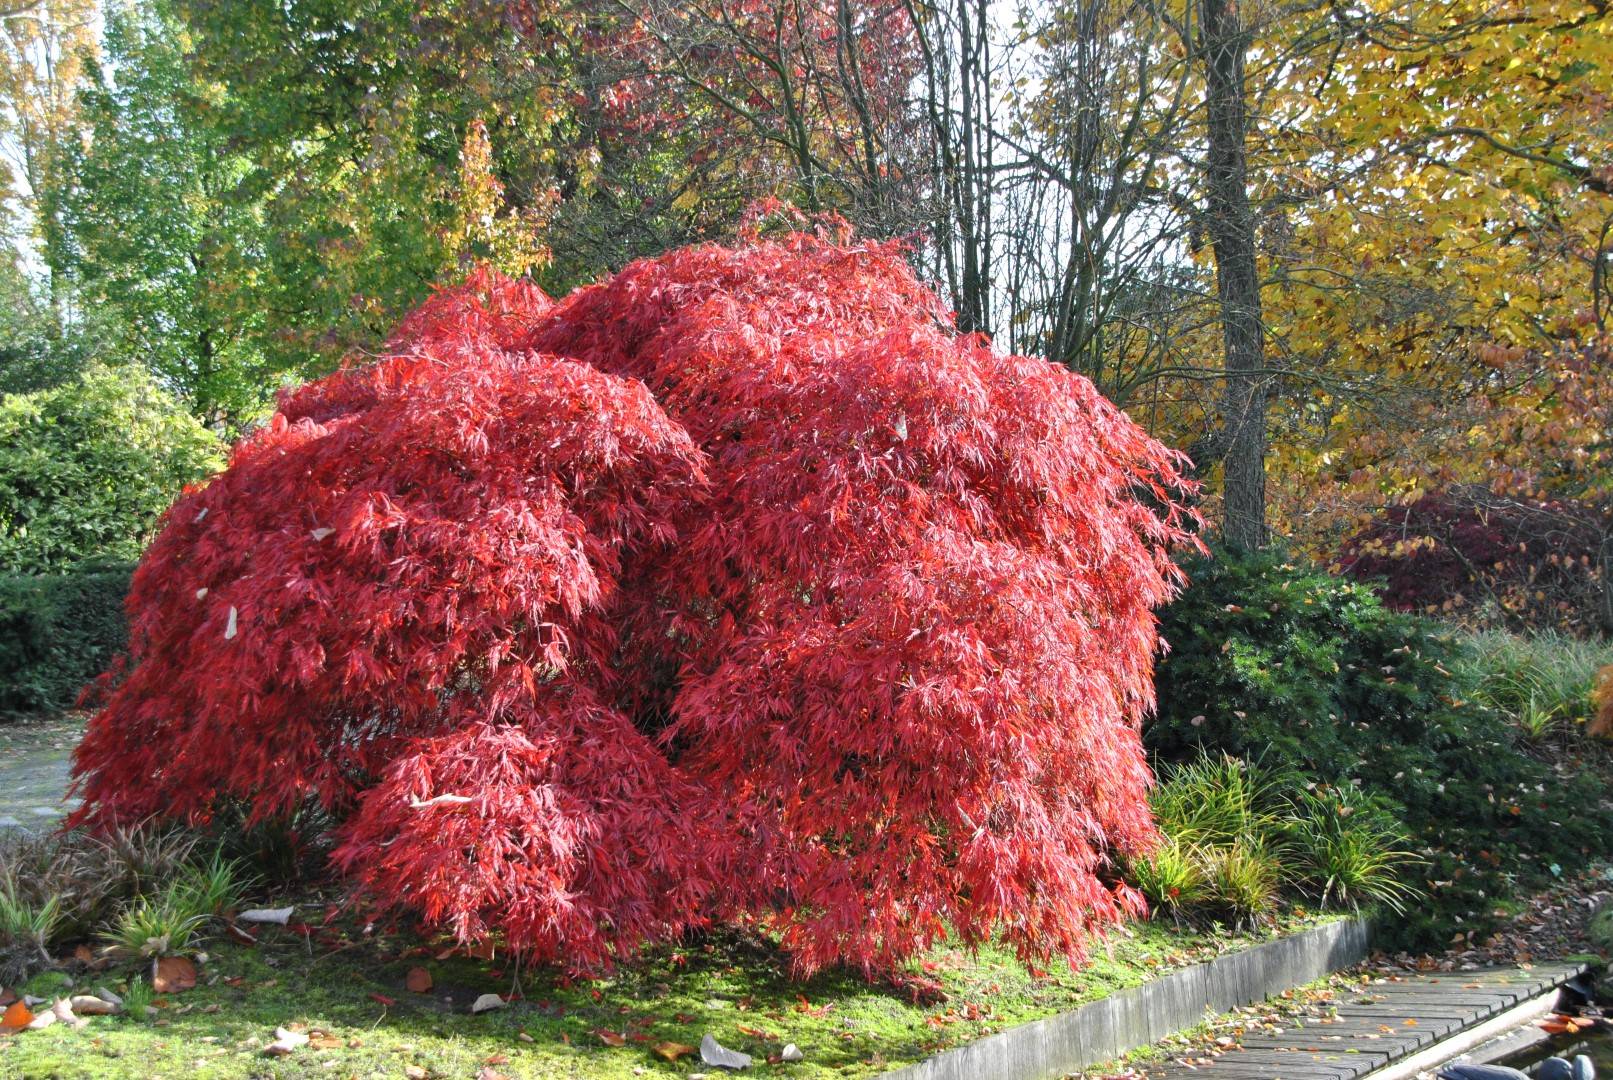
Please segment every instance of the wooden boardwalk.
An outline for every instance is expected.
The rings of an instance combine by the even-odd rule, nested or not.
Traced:
[[[1585,964],[1562,962],[1461,972],[1383,973],[1358,989],[1340,996],[1320,1015],[1296,1018],[1286,1030],[1250,1032],[1218,1057],[1195,1057],[1192,1064],[1172,1062],[1147,1069],[1148,1080],[1341,1080],[1362,1077],[1543,994],[1585,970]]]

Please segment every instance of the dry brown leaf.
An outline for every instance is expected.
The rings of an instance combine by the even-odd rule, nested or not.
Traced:
[[[696,1053],[696,1048],[686,1044],[668,1041],[655,1044],[652,1048],[653,1052],[665,1060],[675,1063],[681,1058]]]
[[[194,964],[189,958],[176,956],[161,957],[156,963],[152,986],[156,993],[176,993],[195,987],[197,983],[197,972]]]
[[[614,1047],[621,1047],[625,1045],[626,1041],[625,1035],[621,1033],[604,1029],[598,1029],[594,1032],[606,1045]]]
[[[417,966],[409,968],[405,977],[405,987],[411,992],[423,994],[429,992],[434,984],[433,979],[429,971],[422,967]]]

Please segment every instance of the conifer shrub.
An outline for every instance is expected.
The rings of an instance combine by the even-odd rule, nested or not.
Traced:
[[[772,926],[804,974],[835,962],[880,971],[945,935],[975,943],[1000,930],[1029,957],[1080,956],[1087,934],[1139,908],[1117,868],[1156,843],[1139,724],[1153,703],[1154,611],[1178,586],[1171,550],[1192,541],[1180,461],[1072,372],[961,336],[894,247],[796,235],[671,252],[552,303],[534,288],[484,272],[435,296],[400,326],[386,354],[284,395],[273,421],[240,443],[222,475],[176,502],[133,578],[130,663],[104,681],[105,699],[76,758],[85,822],[98,827],[155,814],[201,823],[235,806],[264,821],[316,804],[331,827],[335,862],[373,903],[414,911],[427,925],[583,970],[602,967],[642,944],[729,919]]]
[[[82,691],[124,648],[128,639],[124,603],[130,582],[131,566],[87,563],[56,574],[0,574],[0,713],[32,713],[72,708]]]
[[[1455,930],[1481,930],[1493,923],[1496,901],[1520,886],[1539,886],[1598,851],[1613,820],[1603,802],[1604,790],[1591,774],[1561,770],[1529,755],[1514,724],[1475,696],[1460,638],[1426,619],[1392,610],[1366,585],[1284,561],[1281,555],[1219,551],[1186,565],[1192,584],[1162,612],[1161,632],[1170,650],[1157,669],[1158,714],[1145,728],[1145,741],[1156,762],[1192,762],[1207,754],[1227,754],[1303,778],[1338,812],[1358,813],[1360,796],[1408,837],[1422,861],[1419,880],[1406,882],[1423,897],[1380,928],[1393,941],[1424,946],[1444,943]],[[1331,893],[1351,889],[1320,857],[1309,872]]]

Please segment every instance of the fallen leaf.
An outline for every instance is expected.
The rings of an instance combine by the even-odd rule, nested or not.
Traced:
[[[702,1061],[708,1065],[732,1069],[741,1069],[748,1068],[752,1062],[751,1056],[723,1046],[708,1032],[703,1038],[699,1048]]]
[[[404,1074],[407,1080],[426,1080],[429,1074],[425,1068],[417,1065],[407,1065],[404,1070]]]
[[[93,995],[73,995],[68,999],[71,1007],[76,1014],[84,1016],[97,1015],[109,1015],[118,1012],[118,1005]]]
[[[596,1029],[595,1033],[606,1045],[614,1047],[620,1047],[624,1046],[626,1042],[626,1038],[624,1034],[606,1029]]]
[[[233,922],[226,923],[226,933],[233,940],[241,944],[253,946],[259,943],[257,937]]]
[[[156,993],[176,993],[195,987],[197,980],[197,972],[194,964],[188,957],[170,956],[161,958],[156,962],[152,985]]]
[[[237,917],[238,921],[253,923],[262,923],[286,925],[295,909],[294,906],[277,909],[251,909],[241,912]]]
[[[509,1080],[506,1076],[489,1066],[483,1066],[477,1073],[476,1080]]]
[[[392,1007],[397,1004],[396,1000],[380,993],[372,992],[368,996],[374,1001],[386,1007]]]
[[[669,1062],[676,1063],[680,1058],[696,1053],[696,1047],[680,1043],[667,1041],[655,1044],[651,1049],[654,1053]]]
[[[405,981],[405,987],[412,992],[422,994],[429,992],[434,985],[432,976],[425,968],[416,966],[409,969],[406,974]]]
[[[12,1033],[25,1029],[35,1018],[33,1012],[21,1001],[13,1001],[0,1016],[0,1033]]]
[[[264,1048],[264,1053],[271,1056],[286,1056],[309,1044],[311,1040],[307,1034],[285,1027],[275,1029],[275,1039],[269,1045]]]

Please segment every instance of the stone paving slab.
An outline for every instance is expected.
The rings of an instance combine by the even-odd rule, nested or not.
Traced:
[[[1240,1044],[1215,1057],[1195,1057],[1191,1065],[1177,1061],[1146,1070],[1151,1080],[1354,1080],[1422,1050],[1437,1041],[1483,1023],[1525,1001],[1539,996],[1586,970],[1585,964],[1564,962],[1523,967],[1417,974],[1385,973],[1333,1003],[1327,1015],[1295,1019],[1287,1030],[1249,1033]]]
[[[0,721],[0,831],[11,829],[43,830],[55,827],[60,818],[77,803],[63,801],[68,788],[71,752],[83,734],[84,720],[79,714]]]

